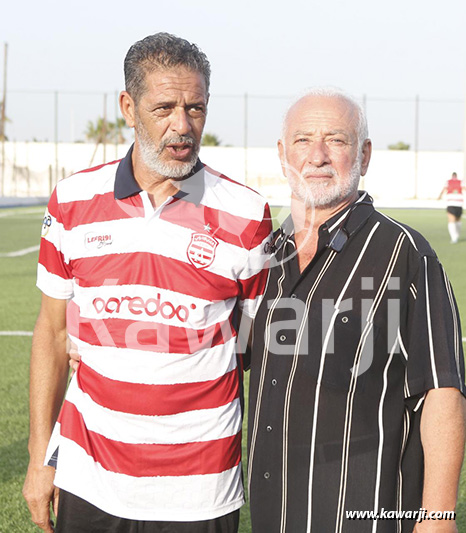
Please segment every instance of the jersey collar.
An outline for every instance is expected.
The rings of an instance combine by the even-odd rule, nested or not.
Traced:
[[[134,176],[132,161],[133,144],[126,155],[120,162],[117,168],[114,189],[114,195],[115,199],[120,200],[139,194],[142,190]],[[190,173],[180,184],[180,189],[173,197],[191,202],[198,206],[203,198],[205,188],[204,175],[204,164],[198,159],[194,167]]]

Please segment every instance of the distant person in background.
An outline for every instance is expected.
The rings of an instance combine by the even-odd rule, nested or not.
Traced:
[[[458,179],[457,173],[453,172],[451,178],[446,183],[439,196],[440,200],[445,194],[447,203],[448,230],[449,232],[452,244],[456,244],[459,239],[461,227],[461,219],[463,212],[463,194],[465,190],[462,181]]]

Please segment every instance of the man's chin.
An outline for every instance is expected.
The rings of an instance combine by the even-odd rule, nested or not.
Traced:
[[[191,172],[194,167],[196,163],[196,160],[192,161],[175,161],[164,163],[158,164],[158,172],[168,178],[176,180],[180,180],[185,179],[187,175]]]

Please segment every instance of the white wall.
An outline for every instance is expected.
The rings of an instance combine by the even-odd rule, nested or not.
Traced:
[[[201,147],[201,160],[234,180],[244,182],[257,189],[274,203],[281,204],[285,203],[290,194],[286,182],[282,175],[276,148],[250,148],[245,152],[244,148],[232,147]],[[4,196],[47,196],[56,181],[57,171],[55,147],[54,143],[20,143],[6,142],[5,147],[5,167]],[[415,196],[416,154],[411,151],[374,150],[368,173],[360,185],[368,190],[377,202],[392,205],[411,199]],[[462,179],[463,157],[462,152],[418,152],[417,157],[417,198],[421,200],[431,200],[437,197],[446,180],[455,170]],[[95,150],[95,144],[73,143],[59,143],[57,153],[59,178],[89,167]],[[106,145],[106,160],[110,161],[123,157],[130,146]],[[92,163],[93,166],[103,163],[103,147],[99,146]]]

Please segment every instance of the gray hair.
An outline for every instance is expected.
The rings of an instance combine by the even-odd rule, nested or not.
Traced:
[[[165,32],[161,32],[148,36],[133,44],[127,53],[124,62],[124,69],[126,90],[137,104],[146,89],[145,80],[145,75],[158,69],[165,70],[180,66],[199,73],[203,75],[206,83],[206,89],[208,93],[210,81],[210,65],[206,55],[195,45],[186,40]]]
[[[285,113],[282,125],[282,137],[284,137],[288,116],[290,111],[295,104],[302,99],[308,97],[317,97],[338,98],[346,102],[355,109],[357,116],[357,128],[358,146],[360,153],[364,145],[364,141],[368,139],[368,127],[366,115],[364,109],[352,95],[336,87],[325,86],[323,87],[315,87],[307,90],[291,103]]]

